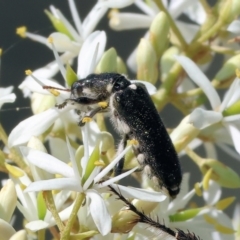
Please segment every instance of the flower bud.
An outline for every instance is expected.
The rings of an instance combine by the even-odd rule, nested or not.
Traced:
[[[127,68],[123,60],[118,56],[117,59],[117,73],[124,74],[128,73],[127,72]]]
[[[7,222],[0,218],[0,226],[1,240],[9,240],[11,236],[13,236],[15,233],[16,232],[12,226]]]
[[[219,82],[226,81],[230,78],[235,77],[235,73],[236,69],[240,69],[240,54],[237,55],[229,59],[225,62],[223,66],[218,72],[214,78],[213,82],[216,82],[214,83],[219,84]]]
[[[176,60],[175,56],[180,54],[180,52],[179,48],[173,46],[169,48],[164,52],[164,53],[161,58],[160,63],[161,80],[163,83],[165,79],[168,75],[173,65],[175,64]]]
[[[191,209],[175,213],[174,215],[169,216],[170,220],[173,222],[186,221],[195,217],[203,208],[195,208]]]
[[[200,168],[203,174],[205,174],[209,169],[209,168],[213,169],[213,171],[211,175],[211,179],[217,182],[220,186],[228,188],[240,188],[240,179],[237,173],[233,170],[222,163],[216,160],[212,159],[205,159],[202,163]]]
[[[140,41],[140,42],[137,49],[137,79],[145,80],[153,84],[156,83],[158,76],[157,61],[157,57],[155,52],[154,49],[149,41],[149,40],[142,38]]]
[[[115,49],[113,48],[111,48],[105,52],[102,57],[97,66],[96,71],[97,73],[106,72],[116,72],[117,70],[117,53]]]
[[[1,219],[2,219],[8,222],[10,221],[13,213],[15,209],[17,202],[17,196],[15,188],[15,186],[12,180],[9,179],[4,187],[1,189],[0,194],[0,213]]]
[[[169,42],[169,33],[170,25],[167,17],[165,13],[164,12],[160,12],[154,19],[150,27],[150,34],[149,39],[153,47],[154,48],[158,59],[162,56],[163,52],[167,49]]]
[[[55,106],[56,101],[54,96],[50,95],[45,95],[38,93],[33,93],[32,96],[31,107],[34,114],[37,114],[43,112],[48,109],[53,107],[54,106]]]
[[[26,230],[21,230],[17,232],[8,240],[27,240],[27,234]]]
[[[80,48],[79,44],[77,44],[70,39],[67,35],[59,32],[55,32],[51,34],[50,33],[49,39],[50,37],[53,43],[55,48],[56,48],[57,52],[67,52],[65,51],[74,52],[72,53],[78,52]]]
[[[240,1],[238,0],[223,0],[219,2],[217,6],[218,10],[219,18],[222,22],[226,24],[230,24],[231,22],[237,18],[240,13]]]
[[[114,233],[127,233],[131,231],[134,226],[138,223],[139,217],[140,216],[136,215],[133,211],[126,209],[122,209],[124,210],[121,210],[112,217],[112,228],[111,232]]]
[[[228,188],[240,188],[240,179],[237,173],[219,161],[218,161],[214,159],[207,158],[203,158],[197,155],[196,153],[189,149],[185,149],[190,158],[197,164],[200,169],[202,173],[202,174],[207,176],[208,181],[211,179],[217,182],[220,186]],[[206,180],[205,180],[203,185],[207,186]]]
[[[190,142],[197,137],[200,131],[200,130],[194,127],[189,121],[189,115],[185,117],[181,122],[174,130],[170,135],[171,138],[174,144],[176,151],[179,152],[183,150]]]

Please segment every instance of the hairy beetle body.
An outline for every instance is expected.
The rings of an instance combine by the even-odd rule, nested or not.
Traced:
[[[123,137],[119,149],[125,147],[128,139],[136,139],[138,143],[133,149],[140,165],[148,175],[161,188],[166,188],[172,198],[179,194],[182,177],[181,169],[177,154],[170,138],[152,101],[144,85],[140,83],[133,84],[122,75],[114,73],[104,73],[102,74],[92,74],[83,79],[76,82],[72,85],[70,99],[65,101],[80,105],[79,109],[83,111],[81,116],[86,116],[93,117],[97,112],[110,111],[112,123]],[[120,174],[123,167],[123,161],[120,161],[115,171],[116,174]],[[100,102],[104,101],[108,103],[107,107],[95,106]],[[85,124],[81,119],[79,125],[81,126]]]
[[[140,84],[132,84],[127,87],[114,93],[110,98],[110,108],[112,112],[112,122],[117,125],[117,129],[123,134],[127,135],[129,139],[136,139],[139,143],[137,146],[133,145],[134,151],[138,161],[150,178],[156,179],[160,187],[165,187],[171,196],[176,196],[179,192],[180,188],[179,188],[182,178],[180,165],[177,154],[170,138],[150,97],[144,85]]]

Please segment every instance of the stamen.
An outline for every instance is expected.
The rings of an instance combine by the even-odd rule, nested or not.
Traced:
[[[20,27],[16,29],[16,34],[23,38],[27,37],[26,36],[27,28],[24,26]]]
[[[108,107],[108,103],[106,102],[99,102],[98,105],[99,106],[103,108],[107,108]]]
[[[82,123],[87,123],[92,121],[92,118],[90,117],[85,117],[82,119]]]
[[[132,139],[131,141],[130,139],[130,144],[133,145],[138,145],[139,143],[136,139]]]

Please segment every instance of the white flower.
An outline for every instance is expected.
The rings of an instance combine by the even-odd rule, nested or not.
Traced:
[[[135,171],[137,169],[135,168],[116,177],[110,179],[100,184],[98,183],[115,165],[126,153],[129,150],[130,146],[128,147],[119,155],[105,168],[100,173],[101,167],[97,166],[93,168],[93,163],[89,162],[89,156],[85,155],[81,161],[81,167],[76,161],[70,145],[68,142],[69,153],[72,165],[72,168],[59,160],[45,153],[32,149],[21,147],[21,151],[25,158],[31,163],[53,174],[59,174],[64,177],[54,179],[38,181],[30,184],[25,191],[29,192],[33,191],[52,190],[57,189],[81,192],[86,194],[87,199],[91,200],[89,204],[89,210],[94,221],[98,229],[102,235],[108,234],[111,229],[111,218],[105,205],[105,203],[100,193],[106,189],[105,187],[114,182],[119,180]],[[141,189],[128,188],[123,186],[118,185],[117,187],[125,194],[132,197],[139,197],[147,201],[154,197],[154,201],[160,201],[166,198],[166,196],[156,193],[147,192]],[[86,138],[84,138],[86,143],[84,143],[85,151],[83,152],[90,152],[89,145]],[[84,162],[84,158],[88,160],[85,166]],[[92,166],[93,169],[90,173],[89,170]],[[86,126],[83,128],[87,129]],[[100,220],[104,219],[104,221]]]
[[[17,206],[18,208],[22,213],[24,217],[27,221],[26,228],[30,229],[32,231],[37,231],[41,229],[47,228],[56,224],[52,216],[51,211],[50,213],[47,209],[45,213],[44,213],[39,212],[39,209],[44,209],[44,207],[38,205],[42,203],[37,202],[37,194],[35,193],[27,193],[22,190],[22,186],[28,186],[32,182],[24,172],[22,177],[18,177],[10,176],[13,181],[15,185],[16,190],[19,201],[17,202]],[[55,195],[54,196],[54,200],[57,210],[61,209],[63,205],[69,196],[71,194],[67,191],[62,191]],[[68,212],[64,211],[59,213],[60,216],[63,221],[67,219],[69,217],[70,211],[70,209]],[[17,170],[22,172],[22,170]]]
[[[204,191],[203,193],[203,197],[209,209],[209,211],[205,213],[204,217],[214,228],[214,232],[211,233],[212,237],[212,239],[217,240],[230,240],[234,240],[234,230],[233,224],[231,220],[223,211],[223,209],[220,209],[220,210],[216,207],[220,200],[221,194],[222,192],[220,186],[215,182],[211,180],[210,179],[209,185],[209,189]]]
[[[17,96],[13,93],[11,93],[13,89],[13,86],[11,86],[4,88],[0,88],[0,109],[4,103],[11,103],[15,101],[16,97]]]
[[[119,31],[124,30],[144,28],[149,28],[154,18],[159,12],[159,10],[154,1],[150,1],[146,2],[142,0],[135,0],[134,3],[144,14],[134,13],[121,13],[114,11],[111,12],[109,25],[114,29]],[[192,40],[199,28],[198,24],[206,18],[205,13],[201,5],[198,1],[186,0],[181,0],[177,1],[171,1],[169,5],[168,5],[167,1],[163,1],[165,6],[168,10],[169,14],[174,18],[172,19],[177,19],[183,12],[189,16],[191,16],[191,19],[197,23],[197,24],[191,24],[184,22],[176,20],[176,24],[186,41],[189,42]],[[136,48],[129,57],[127,61],[128,65],[132,70],[136,72]],[[148,32],[145,35],[146,38],[148,36]]]
[[[217,123],[221,123],[224,128],[211,133],[210,131],[211,137],[214,141],[222,143],[226,143],[226,133],[231,136],[232,141],[231,143],[235,148],[238,153],[240,153],[239,143],[240,137],[240,132],[237,126],[240,118],[240,114],[224,117],[222,113],[227,108],[240,99],[240,79],[236,78],[233,82],[229,89],[226,93],[222,103],[217,92],[211,84],[210,81],[204,74],[196,65],[193,61],[188,58],[184,56],[176,56],[177,61],[181,64],[190,77],[202,90],[205,94],[209,100],[212,110],[206,110],[202,108],[196,108],[191,114],[189,120],[196,128],[200,129],[204,129],[213,125]],[[207,132],[203,130],[203,134],[207,134]],[[224,151],[227,148],[223,148]]]
[[[29,118],[19,123],[12,131],[9,136],[9,147],[26,143],[32,136],[38,136],[45,132],[59,117],[64,120],[64,126],[65,126],[67,130],[67,123],[70,121],[65,121],[74,113],[69,113],[70,105],[61,110],[57,109],[49,109],[44,112],[40,113]],[[106,37],[105,33],[100,31],[96,31],[91,34],[84,43],[79,54],[78,61],[78,72],[77,72],[79,79],[84,77],[93,72],[95,67],[103,54],[106,42]],[[41,85],[32,79],[28,78],[22,83],[31,91],[48,94],[50,94],[47,90],[43,90]],[[63,102],[65,98],[69,98],[69,93],[61,92],[60,96],[58,101]],[[55,85],[51,80],[45,79],[40,78],[43,85]],[[62,66],[60,59],[58,57],[57,62],[59,68],[63,70],[60,72],[66,71]],[[97,56],[95,55],[97,50]],[[64,79],[66,76],[64,74]],[[59,85],[56,86],[59,87]]]

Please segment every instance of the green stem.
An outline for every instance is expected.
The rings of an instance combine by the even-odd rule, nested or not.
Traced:
[[[174,21],[171,16],[167,10],[164,6],[161,0],[154,0],[154,1],[160,10],[164,12],[167,16],[172,30],[178,39],[180,43],[183,50],[186,50],[188,48],[188,44],[187,43],[183,37],[181,33],[177,27]]]
[[[204,159],[200,157],[193,151],[189,148],[185,148],[185,151],[188,156],[195,162],[200,169],[201,169],[201,167],[205,161]]]
[[[77,214],[81,206],[83,201],[85,198],[85,194],[83,193],[79,193],[77,197],[71,214],[69,218],[66,226],[62,234],[61,235],[61,240],[68,240],[69,238],[71,229],[75,220],[77,216]]]
[[[45,229],[41,229],[43,230],[39,230],[38,233],[38,240],[45,240]]]
[[[166,79],[157,92],[152,97],[155,104],[159,112],[168,102],[169,100],[169,94],[174,86],[175,86],[176,81],[177,81],[181,71],[182,71],[182,69],[181,65],[177,62],[175,62],[175,63],[172,67]]]
[[[202,43],[206,41],[212,37],[220,30],[224,23],[223,23],[221,19],[217,19],[219,20],[210,28],[197,39],[197,42]]]
[[[48,210],[52,213],[53,217],[55,220],[58,227],[61,233],[62,232],[64,231],[64,225],[61,220],[60,218],[57,210],[56,207],[53,197],[52,192],[50,191],[44,191],[43,194],[43,196],[45,200]]]

